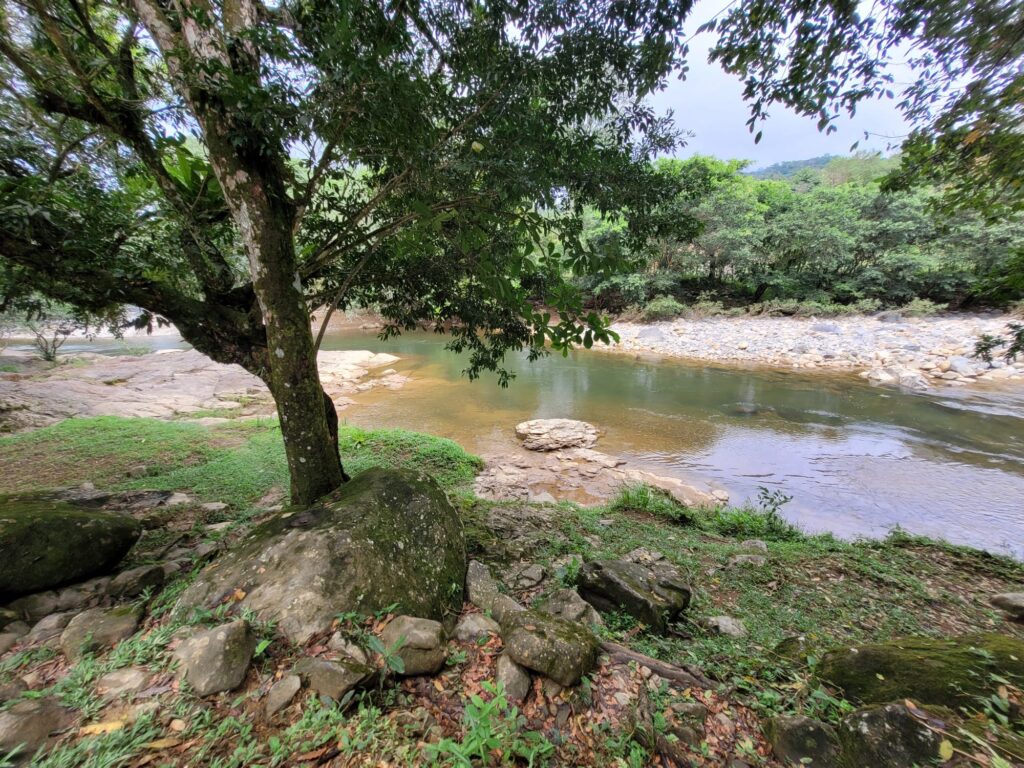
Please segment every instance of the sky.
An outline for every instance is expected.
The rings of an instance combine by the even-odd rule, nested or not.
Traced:
[[[754,145],[754,135],[748,131],[749,106],[742,99],[742,81],[707,62],[707,53],[714,40],[714,33],[705,33],[690,40],[690,68],[685,82],[673,77],[666,90],[651,97],[652,104],[660,111],[672,109],[677,127],[696,134],[676,154],[681,157],[700,154],[752,160],[756,168],[787,160],[800,160],[827,154],[846,155],[854,142],[860,141],[859,150],[873,149],[883,151],[896,146],[907,130],[894,101],[884,100],[861,103],[853,120],[845,116],[835,122],[838,131],[829,135],[818,132],[815,119],[799,116],[779,105],[772,108],[769,119],[758,129],[763,130],[761,143]],[[707,0],[699,3],[686,26],[693,31],[727,4],[721,0]],[[864,139],[865,130],[873,135]]]

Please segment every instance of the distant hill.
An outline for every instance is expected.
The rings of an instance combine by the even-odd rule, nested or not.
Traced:
[[[783,161],[761,169],[745,171],[747,175],[762,179],[779,178],[790,178],[799,171],[807,168],[819,170],[825,167],[829,162],[842,156],[828,154],[808,159],[802,160]]]

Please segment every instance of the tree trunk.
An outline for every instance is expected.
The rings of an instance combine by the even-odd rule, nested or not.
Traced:
[[[266,330],[271,372],[266,379],[277,406],[290,474],[292,503],[306,505],[338,487],[343,480],[336,435],[329,428],[324,396],[319,378],[311,328],[298,276],[289,217],[281,217],[269,206],[259,213],[250,209],[250,233],[244,233],[256,295],[261,307]]]

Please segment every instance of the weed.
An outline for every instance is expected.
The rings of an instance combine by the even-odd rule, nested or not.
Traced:
[[[677,503],[666,491],[644,484],[638,484],[623,487],[609,505],[611,509],[616,511],[639,512],[650,514],[677,523],[692,523],[692,516],[688,509]]]

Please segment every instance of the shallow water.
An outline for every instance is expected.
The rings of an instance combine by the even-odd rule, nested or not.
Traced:
[[[450,437],[475,453],[492,453],[514,441],[513,425],[530,418],[567,417],[593,422],[605,432],[596,448],[626,457],[654,472],[728,490],[734,503],[756,498],[760,487],[780,490],[793,497],[782,512],[807,531],[830,531],[844,537],[885,535],[892,527],[1024,557],[1024,390],[949,389],[921,395],[870,386],[855,376],[740,369],[591,352],[545,358],[532,364],[517,355],[507,362],[517,378],[503,391],[491,375],[472,383],[460,375],[466,362],[444,349],[444,337],[418,332],[382,343],[373,333],[348,331],[326,336],[324,349],[371,349],[401,356],[394,368],[413,377],[402,390],[378,390],[355,396],[358,405],[341,414],[348,423],[369,427],[398,427]],[[124,343],[98,339],[71,347],[123,354]],[[152,337],[129,341],[131,345],[167,348],[181,345],[175,337]]]
[[[513,425],[529,418],[567,417],[590,421],[605,431],[598,449],[630,458],[652,471],[727,488],[734,502],[757,498],[758,488],[779,489],[794,498],[782,511],[808,531],[831,531],[843,537],[883,535],[897,525],[909,531],[1024,557],[1024,391],[950,389],[924,395],[872,387],[856,377],[714,367],[590,352],[548,357],[532,364],[518,356],[508,361],[517,378],[503,391],[490,376],[472,383],[459,375],[466,363],[444,349],[444,339],[430,334],[411,334],[385,343],[368,333],[346,333],[326,337],[324,349],[369,348],[402,356],[395,368],[414,377],[404,389],[393,392],[379,390],[356,397],[359,405],[342,414],[349,423],[371,427],[400,427],[451,437],[473,452],[490,452],[513,440]]]

